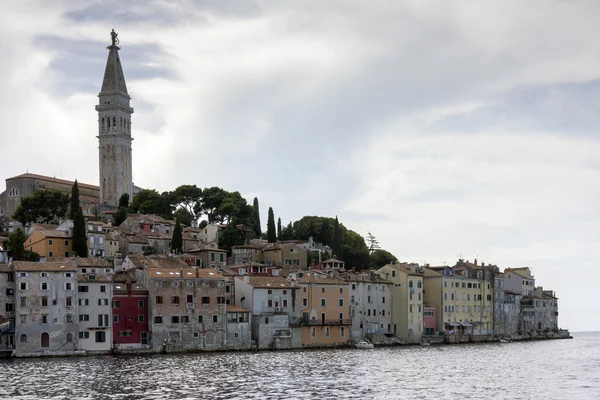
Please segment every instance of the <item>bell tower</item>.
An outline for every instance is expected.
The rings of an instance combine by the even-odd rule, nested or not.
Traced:
[[[112,44],[106,48],[109,50],[101,91],[98,95],[99,103],[95,108],[98,113],[99,145],[99,170],[100,204],[116,207],[122,194],[127,193],[131,201],[133,188],[132,177],[132,155],[131,116],[134,111],[130,106],[130,98],[128,94],[120,58],[117,34],[113,29],[111,33]]]

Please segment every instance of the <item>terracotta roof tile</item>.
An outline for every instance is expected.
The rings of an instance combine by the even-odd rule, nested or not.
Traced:
[[[15,271],[31,271],[35,272],[40,271],[51,271],[58,272],[63,271],[67,272],[72,271],[77,271],[77,268],[71,265],[71,263],[49,262],[44,263],[38,262],[14,261],[13,264]]]

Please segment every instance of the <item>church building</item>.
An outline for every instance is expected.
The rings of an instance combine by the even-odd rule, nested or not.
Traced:
[[[95,205],[95,213],[99,214],[106,210],[116,209],[120,197],[124,194],[128,194],[130,201],[140,188],[134,187],[132,180],[132,155],[131,116],[134,111],[130,104],[131,99],[128,93],[119,53],[120,48],[117,33],[112,30],[111,35],[111,45],[107,47],[109,51],[101,89],[98,95],[99,101],[95,108],[98,114],[99,166],[99,186],[78,182],[82,205]],[[0,215],[12,216],[23,197],[30,196],[37,190],[55,189],[70,193],[74,182],[53,177],[28,173],[6,178],[6,188],[0,195]],[[70,174],[77,174],[76,169]]]

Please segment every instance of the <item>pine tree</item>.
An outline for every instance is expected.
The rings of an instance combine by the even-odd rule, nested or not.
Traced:
[[[342,248],[341,243],[341,231],[340,226],[337,215],[334,224],[334,234],[333,247],[333,251],[338,259],[342,259],[342,255],[341,252]]]
[[[172,250],[177,254],[178,254],[183,251],[183,246],[182,229],[178,218],[176,221],[175,226],[173,231],[172,246]]]
[[[278,240],[282,241],[282,228],[281,219],[279,216],[277,224],[277,236]]]
[[[254,200],[253,204],[254,210],[254,225],[253,229],[256,236],[260,238],[262,234],[260,218],[259,206],[259,202],[257,197],[255,197]]]
[[[70,202],[70,219],[73,220],[75,219],[75,215],[80,208],[79,194],[77,178],[72,186],[72,190]]]
[[[276,243],[277,239],[276,227],[275,226],[274,213],[272,207],[269,207],[268,214],[267,235],[267,239],[269,243]]]
[[[87,257],[88,255],[87,239],[85,227],[85,222],[83,214],[81,208],[75,213],[74,218],[72,246],[74,255],[81,257]]]

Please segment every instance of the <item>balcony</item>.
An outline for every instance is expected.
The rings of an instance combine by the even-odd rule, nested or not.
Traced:
[[[312,319],[302,318],[300,321],[300,325],[305,326],[337,326],[350,325],[352,324],[351,319],[328,319],[324,320],[320,319]]]

